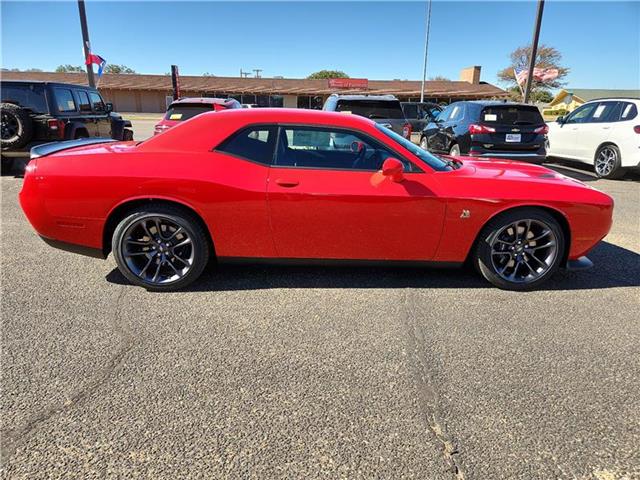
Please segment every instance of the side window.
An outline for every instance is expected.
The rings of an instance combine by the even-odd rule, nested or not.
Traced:
[[[59,112],[76,112],[76,106],[71,90],[67,89],[55,88],[55,96],[57,108]]]
[[[273,126],[256,126],[246,128],[232,135],[219,146],[215,150],[230,154],[251,161],[266,165],[270,165],[273,158],[273,154],[277,133],[277,127]]]
[[[437,119],[438,121],[442,122],[446,121],[449,117],[451,112],[455,106],[456,105],[449,105],[443,110],[438,114]]]
[[[452,110],[450,115],[449,120],[454,121],[458,121],[462,119],[464,115],[464,105],[462,104],[455,104]]]
[[[276,166],[298,168],[377,171],[381,168],[384,161],[390,157],[397,158],[405,164],[405,171],[410,172],[416,169],[411,163],[401,158],[376,141],[372,139],[354,132],[336,129],[328,129],[320,127],[288,127],[280,127],[280,132],[276,157]]]
[[[406,104],[404,105],[403,106],[403,111],[407,119],[416,119],[420,118],[418,115],[418,106],[415,104]]]
[[[579,123],[585,123],[589,122],[592,114],[598,104],[596,103],[590,103],[582,106],[573,111],[567,118],[566,123],[572,123],[570,124]]]
[[[105,106],[101,96],[94,92],[89,92],[89,95],[93,110],[96,112],[104,112],[105,110]]]
[[[87,95],[86,91],[78,90],[76,92],[77,98],[79,102],[79,108],[81,112],[91,112],[91,106],[88,95]]]
[[[612,122],[617,121],[620,115],[620,102],[610,101],[606,102],[600,102],[593,112],[591,117],[591,121],[595,123]]]
[[[620,121],[627,121],[636,118],[638,113],[636,105],[633,103],[621,102],[621,110]]]

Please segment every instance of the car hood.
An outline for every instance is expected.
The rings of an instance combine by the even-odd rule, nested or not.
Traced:
[[[564,182],[586,186],[584,183],[559,173],[543,166],[529,163],[499,159],[486,159],[480,160],[473,157],[449,157],[453,160],[460,160],[462,164],[461,168],[456,171],[458,175],[479,178],[510,180],[535,180],[539,181]]]

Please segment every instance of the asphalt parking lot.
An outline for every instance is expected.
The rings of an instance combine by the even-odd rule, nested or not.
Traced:
[[[112,258],[102,261],[51,249],[34,234],[16,203],[22,179],[2,176],[1,276],[2,280],[2,478],[367,478],[482,479],[497,478],[640,479],[640,183],[637,176],[625,181],[597,181],[589,171],[565,164],[552,166],[611,194],[616,202],[613,232],[590,254],[596,268],[580,273],[559,272],[543,291],[518,293],[496,290],[469,271],[377,268],[225,267],[210,272],[187,292],[156,294],[126,284]]]

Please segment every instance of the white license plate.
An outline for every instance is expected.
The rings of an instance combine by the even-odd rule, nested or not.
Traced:
[[[521,142],[521,134],[506,134],[506,142]]]

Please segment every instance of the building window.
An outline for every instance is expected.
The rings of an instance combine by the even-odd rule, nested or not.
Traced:
[[[259,107],[269,107],[269,96],[267,95],[259,95],[257,96],[257,100],[256,102]]]
[[[308,96],[298,96],[297,99],[297,108],[309,109],[310,107],[310,97]]]
[[[315,97],[311,97],[311,103],[310,108],[320,110],[322,109],[324,102],[324,100],[322,96],[313,96]]]
[[[256,104],[256,95],[244,94],[242,95],[241,96],[242,100],[241,103],[246,104]]]
[[[270,98],[270,107],[275,107],[282,108],[284,105],[284,101],[283,96],[279,95],[271,95]]]

